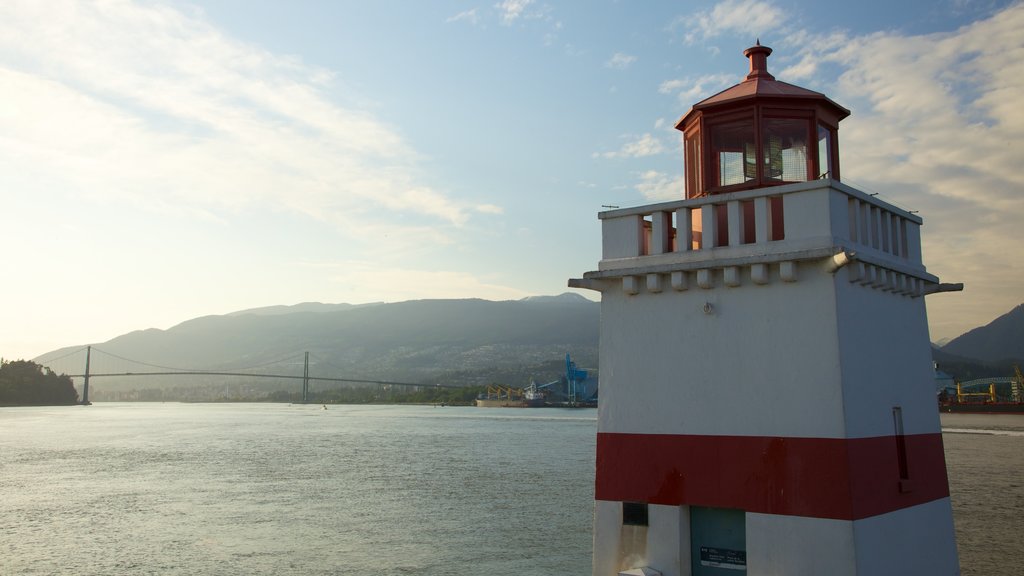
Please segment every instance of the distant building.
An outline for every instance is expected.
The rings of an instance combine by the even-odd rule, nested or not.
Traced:
[[[955,398],[957,391],[956,382],[953,376],[939,369],[936,365],[934,374],[936,391],[936,395],[942,395],[944,391],[946,396]]]

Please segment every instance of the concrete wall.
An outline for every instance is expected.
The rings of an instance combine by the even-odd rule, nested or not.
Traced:
[[[768,576],[857,576],[854,542],[854,523],[849,521],[747,513],[747,548],[748,574]],[[873,573],[860,573],[866,575]]]
[[[721,271],[714,271],[715,288],[630,296],[617,289],[603,292],[600,349],[601,397],[599,418],[601,431],[675,434],[768,435],[815,437],[843,437],[844,430],[833,278],[810,264],[798,264],[798,282],[782,282],[778,277],[778,266],[769,266],[771,282],[757,286],[748,281],[740,288],[724,288]]]
[[[689,512],[687,506],[671,506],[649,505],[649,527],[621,526],[621,502],[596,501],[595,522],[600,522],[600,529],[595,523],[594,555],[593,560],[594,574],[611,575],[634,568],[647,566],[659,570],[663,576],[683,576],[689,574],[690,554]]]
[[[917,506],[854,522],[855,547],[857,551],[857,575],[895,576],[911,575],[934,576],[958,576],[960,572],[950,500],[945,498]]]
[[[893,435],[892,407],[902,406],[905,434],[935,433],[940,429],[934,385],[934,376],[924,298],[911,298],[849,281],[850,270],[844,268],[836,275],[838,292],[836,313],[840,326],[839,340],[842,369],[844,410],[847,415],[847,436],[852,437]]]
[[[604,259],[585,281],[602,292],[598,461],[598,495],[627,494],[631,500],[649,502],[649,527],[622,527],[621,501],[607,497],[595,504],[594,575],[614,575],[620,570],[648,566],[670,576],[690,574],[689,504],[746,510],[747,573],[762,575],[953,575],[958,571],[933,382],[923,289],[938,280],[927,274],[920,260],[919,218],[833,181],[809,183],[618,211],[604,215]],[[711,214],[714,203],[728,206],[730,245],[665,252],[672,222],[685,224],[696,211]],[[765,195],[784,198],[786,239],[767,242]],[[736,233],[740,202],[755,201],[758,226],[754,243]],[[832,255],[856,252],[854,263],[836,270]],[[903,429],[896,428],[893,408],[898,407]],[[701,454],[700,461],[685,460],[683,454]],[[705,221],[704,235],[717,223]]]

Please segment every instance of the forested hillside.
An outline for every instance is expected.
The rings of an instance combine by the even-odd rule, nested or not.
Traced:
[[[190,320],[166,330],[153,329],[133,332],[96,345],[92,362],[105,362],[104,352],[158,366],[225,371],[264,365],[271,374],[287,368],[300,374],[303,352],[310,352],[310,372],[316,375],[432,384],[477,385],[495,383],[523,387],[532,379],[549,381],[564,373],[564,358],[568,352],[579,365],[596,373],[599,312],[599,304],[574,294],[509,301],[465,300],[425,300],[356,306],[344,305],[304,304],[288,307],[276,306]],[[116,389],[218,385],[225,380],[213,378],[152,377],[96,380],[96,389]],[[40,356],[42,362],[69,353],[70,347]],[[118,371],[146,372],[145,367],[118,367]],[[273,362],[291,358],[288,368]]]

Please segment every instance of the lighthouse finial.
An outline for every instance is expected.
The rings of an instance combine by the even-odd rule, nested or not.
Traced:
[[[746,77],[746,80],[763,79],[774,80],[774,76],[769,73],[767,69],[767,57],[772,53],[772,49],[766,46],[762,46],[757,38],[756,44],[744,51],[744,55],[750,59],[750,71]]]

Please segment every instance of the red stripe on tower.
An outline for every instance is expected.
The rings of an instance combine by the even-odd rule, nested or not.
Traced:
[[[949,497],[941,434],[905,435],[908,479],[901,476],[896,436],[849,439],[725,436],[598,433],[597,446],[596,500],[645,502],[666,505],[692,505],[738,509],[761,513],[850,520],[869,517]]]

